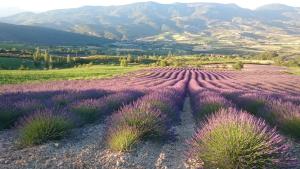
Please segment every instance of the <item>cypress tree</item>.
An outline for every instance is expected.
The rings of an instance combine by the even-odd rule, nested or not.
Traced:
[[[44,67],[45,69],[49,68],[50,57],[48,51],[46,50],[44,54]]]

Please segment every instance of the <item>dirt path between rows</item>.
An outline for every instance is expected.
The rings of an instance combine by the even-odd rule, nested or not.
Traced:
[[[191,168],[190,166],[185,163],[187,159],[185,155],[188,149],[188,147],[186,143],[187,140],[191,138],[194,133],[195,125],[191,111],[190,99],[187,97],[185,101],[183,110],[181,113],[181,124],[179,125],[174,127],[176,136],[176,141],[169,144],[164,145],[159,156],[157,169],[158,168],[165,169],[169,168],[170,169],[176,169]]]
[[[181,117],[181,123],[171,128],[176,137],[174,141],[163,142],[154,140],[142,141],[131,152],[123,153],[111,152],[105,145],[104,136],[105,124],[97,124],[74,130],[73,136],[59,142],[50,142],[43,145],[22,149],[21,150],[15,149],[13,142],[16,138],[15,134],[10,135],[2,133],[0,136],[3,136],[3,140],[0,139],[0,143],[3,143],[1,151],[5,152],[5,154],[0,154],[0,168],[6,169],[31,168],[57,168],[61,169],[70,168],[76,168],[80,169],[87,168],[120,169],[134,168],[139,169],[178,169],[193,168],[186,164],[186,158],[185,153],[188,149],[186,142],[193,135],[195,125],[191,111],[189,98],[186,98],[183,110],[180,115]],[[10,132],[15,133],[15,131]]]

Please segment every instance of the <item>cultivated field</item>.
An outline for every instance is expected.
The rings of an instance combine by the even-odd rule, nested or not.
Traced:
[[[300,138],[300,76],[286,74],[284,69],[273,66],[246,65],[243,71],[206,70],[195,68],[156,68],[132,72],[124,76],[99,80],[82,80],[62,81],[34,84],[0,85],[0,168],[148,168],[222,168],[226,169],[239,168],[300,168],[300,147],[298,143]]]

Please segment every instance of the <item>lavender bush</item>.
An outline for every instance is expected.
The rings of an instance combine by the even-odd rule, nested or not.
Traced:
[[[153,93],[150,93],[138,101],[141,102],[136,104],[146,105],[144,104],[146,104],[151,107],[151,108],[160,110],[166,117],[167,115],[170,120],[175,120],[179,118],[179,112],[181,105],[183,102],[183,95],[175,90],[171,89],[166,89],[162,90],[159,90]]]
[[[125,91],[109,95],[99,99],[90,99],[80,100],[71,105],[71,112],[75,114],[80,120],[82,122],[76,123],[81,125],[87,123],[92,123],[106,115],[115,111],[122,106],[122,105],[127,104],[133,101],[142,95],[142,93],[141,92],[133,91]]]
[[[222,108],[226,108],[233,107],[233,104],[229,101],[223,97],[219,94],[215,92],[209,91],[203,91],[201,92],[192,94],[191,101],[192,106],[194,114],[195,117],[197,121],[201,121],[203,119],[207,116],[211,115],[212,113],[216,112]]]
[[[281,100],[279,100],[270,99],[267,103],[265,110],[260,115],[266,119],[271,124],[276,126],[281,130],[288,135],[292,136],[293,138],[300,139],[300,107],[290,102],[285,102]]]
[[[97,120],[98,116],[100,115],[102,110],[101,107],[103,107],[103,101],[98,99],[92,100],[94,99],[87,99],[85,100],[81,100],[71,105],[71,112],[75,114],[83,123],[91,123]]]
[[[29,146],[39,144],[46,142],[50,140],[55,140],[60,139],[66,135],[72,127],[72,124],[70,120],[62,115],[55,114],[52,110],[44,110],[35,113],[21,120],[18,127],[20,132],[20,144],[23,146]]]
[[[167,128],[167,119],[177,116],[178,111],[179,107],[178,102],[182,100],[181,94],[176,93],[176,90],[170,89],[164,89],[166,90],[161,90],[154,93],[151,93],[143,97],[137,101],[133,104],[124,107],[116,114],[112,116],[109,126],[108,135],[107,133],[108,146],[112,149],[122,151],[127,150],[134,144],[127,144],[127,142],[135,142],[144,138],[147,138],[155,136],[160,136],[165,135]],[[132,133],[126,132],[126,134],[119,133],[119,131],[123,131],[123,127],[126,131],[130,128],[134,129],[135,132]]]
[[[245,93],[238,97],[233,100],[240,106],[238,107],[240,107],[251,113],[255,115],[258,115],[261,110],[262,112],[262,108],[263,110],[265,106],[269,97],[269,96],[263,94],[253,93]]]
[[[300,107],[288,101],[285,101],[277,97],[272,97],[267,95],[261,94],[251,93],[253,94],[245,94],[241,96],[237,99],[240,107],[245,109],[257,116],[263,118],[270,124],[277,127],[283,132],[288,135],[292,136],[293,138],[300,139]]]
[[[110,129],[108,133],[109,133],[108,137],[107,138],[108,147],[113,150],[116,151],[127,151],[131,149],[133,145],[135,145],[138,141],[140,137],[140,133],[136,128],[128,126],[120,126],[120,128],[116,127]]]
[[[10,128],[21,115],[19,111],[14,107],[11,107],[7,101],[2,100],[2,102],[0,102],[0,130]]]
[[[288,151],[289,145],[286,144],[284,138],[278,134],[274,128],[270,128],[263,120],[256,118],[248,113],[231,108],[227,109],[222,109],[208,118],[206,122],[202,124],[202,125],[190,141],[191,151],[190,156],[204,162],[204,168],[220,168],[224,169],[241,168],[273,168],[283,164],[283,162],[287,160],[285,157]]]
[[[0,105],[0,130],[2,129],[6,129],[12,127],[15,122],[21,117],[31,113],[39,109],[41,109],[44,107],[43,106],[39,101],[30,99],[26,99],[18,101],[14,103],[12,103],[12,100],[4,99],[2,99]]]
[[[164,132],[164,117],[159,110],[152,109],[149,105],[145,104],[138,104],[134,103],[134,104],[123,107],[120,111],[111,118],[110,125],[108,132],[107,141],[108,141],[108,145],[111,149],[121,151],[128,150],[132,144],[127,144],[127,142],[133,142],[132,138],[135,137],[134,142],[143,138],[153,136],[153,135],[157,136]],[[132,136],[129,136],[126,134],[119,133],[119,131],[127,131],[129,128],[134,130],[135,132],[127,134],[132,134]],[[119,148],[115,143],[118,142]]]

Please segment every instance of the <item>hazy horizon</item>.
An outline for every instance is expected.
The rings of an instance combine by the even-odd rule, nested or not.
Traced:
[[[61,9],[71,8],[75,8],[83,6],[104,6],[119,5],[123,5],[135,3],[140,2],[148,2],[148,0],[122,0],[124,1],[116,0],[112,0],[108,2],[100,2],[97,0],[76,0],[72,1],[66,0],[47,0],[43,1],[37,0],[27,0],[21,2],[17,0],[4,0],[1,2],[0,9],[2,13],[5,12],[5,9],[17,9],[21,11],[42,12],[50,10]],[[294,0],[266,0],[262,2],[253,1],[249,2],[250,1],[228,0],[212,0],[214,1],[208,0],[153,0],[151,1],[164,4],[177,3],[175,2],[188,3],[202,2],[213,3],[224,3],[222,4],[232,3],[236,4],[241,7],[250,9],[254,9],[261,6],[268,4],[275,4],[279,3],[282,4],[296,7],[300,7],[300,1]]]

